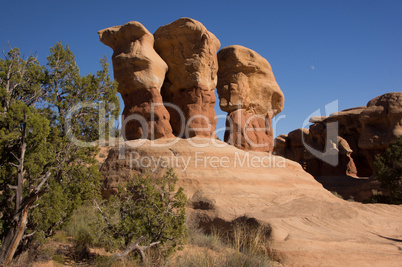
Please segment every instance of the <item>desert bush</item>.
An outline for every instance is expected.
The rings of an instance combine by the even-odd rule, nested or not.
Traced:
[[[201,229],[197,227],[197,223],[193,221],[189,221],[187,225],[189,232],[188,244],[201,248],[198,251],[181,256],[170,262],[169,266],[252,266],[272,266],[274,262],[273,260],[274,256],[269,248],[270,240],[270,227],[259,224],[257,221],[243,217],[231,223],[228,229],[214,228],[207,234]]]
[[[200,247],[207,248],[217,251],[221,250],[225,245],[223,244],[218,235],[214,234],[207,235],[207,234],[200,233],[196,233],[196,234],[191,235],[189,239],[189,243]]]
[[[231,223],[230,229],[219,232],[218,233],[222,240],[223,240],[232,248],[238,252],[247,254],[252,255],[258,255],[269,256],[271,252],[269,247],[270,241],[271,229],[269,225],[263,225],[258,222],[254,219],[249,218],[245,217],[241,217]]]
[[[250,267],[260,267],[273,266],[273,261],[268,257],[259,255],[253,255],[242,253],[235,251],[229,249],[231,248],[227,248],[226,250],[219,253],[215,253],[211,250],[205,249],[196,253],[188,254],[178,258],[173,262],[172,262],[166,266],[191,267],[196,267],[200,266],[207,267],[231,267],[235,266]]]
[[[96,235],[97,231],[94,229],[94,225],[96,225],[97,217],[95,208],[88,203],[75,210],[65,230],[68,235],[72,237],[72,239],[74,246],[74,256],[77,260],[84,259],[88,257],[90,253],[89,248],[90,247],[97,243]]]
[[[176,190],[175,185],[177,181],[177,177],[172,169],[168,169],[166,173],[161,177],[157,177],[149,173],[141,175],[134,176],[133,179],[119,189],[118,194],[102,202],[94,201],[94,205],[85,209],[77,211],[71,221],[70,232],[74,237],[75,241],[86,245],[101,246],[110,251],[120,251],[127,248],[141,237],[140,245],[146,246],[152,243],[158,243],[158,249],[149,251],[148,255],[156,260],[159,254],[166,256],[173,252],[175,247],[184,241],[187,232],[184,224],[186,219],[185,210],[185,206],[187,201],[182,188]]]
[[[219,235],[219,230],[218,232],[215,228],[211,233],[212,234],[205,234],[203,229],[200,228],[196,219],[192,218],[191,218],[186,222],[186,226],[188,231],[188,244],[191,244],[199,247],[212,249],[213,250],[218,251],[225,246],[222,241]]]
[[[383,155],[376,155],[373,164],[375,170],[375,174],[381,185],[389,194],[377,197],[378,202],[383,202],[391,204],[402,204],[402,137],[399,137],[395,143],[391,143],[388,148]]]

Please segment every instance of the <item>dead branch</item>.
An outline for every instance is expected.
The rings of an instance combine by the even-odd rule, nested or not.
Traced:
[[[112,227],[106,216],[103,212],[95,199],[94,198],[94,203],[96,207],[99,211],[101,214],[101,215],[105,221],[107,225],[111,228]]]
[[[140,246],[139,243],[145,239],[143,236],[142,236],[132,243],[122,252],[116,254],[110,259],[112,260],[116,258],[124,258],[128,256],[132,251],[136,251],[140,254],[143,261],[147,264],[148,262],[146,257],[144,251],[151,247],[155,246],[161,243],[159,242],[161,241],[154,242],[146,246]]]

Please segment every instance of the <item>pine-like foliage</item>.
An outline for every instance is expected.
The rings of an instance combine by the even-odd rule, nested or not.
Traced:
[[[186,235],[185,220],[186,220],[185,207],[187,201],[182,188],[176,190],[175,185],[177,181],[177,177],[172,169],[168,169],[166,173],[161,177],[157,177],[149,173],[142,175],[136,176],[123,187],[119,188],[119,193],[111,198],[100,206],[96,221],[91,226],[93,239],[91,242],[113,249],[124,249],[139,238],[144,237],[142,242],[145,246],[151,243],[161,241],[160,247],[163,254],[169,254],[179,243],[183,241]]]
[[[41,66],[36,58],[32,56],[24,59],[17,48],[11,48],[7,53],[3,51],[4,58],[0,59],[0,238],[2,242],[0,249],[0,263],[8,263],[12,258],[18,244],[26,244],[34,235],[44,237],[50,236],[54,231],[68,221],[74,210],[85,202],[99,194],[100,181],[101,177],[95,156],[98,150],[96,146],[80,146],[72,139],[84,142],[96,141],[106,130],[110,122],[106,119],[103,127],[99,127],[100,117],[108,119],[110,114],[116,117],[119,113],[119,107],[116,84],[112,81],[108,72],[108,66],[105,59],[100,60],[102,70],[93,75],[81,76],[73,55],[68,46],[58,43],[50,49],[46,66]]]
[[[373,163],[377,179],[380,181],[382,187],[388,191],[389,195],[386,202],[392,204],[402,204],[402,137],[400,137],[395,143],[391,143],[388,148],[383,155],[377,155]]]

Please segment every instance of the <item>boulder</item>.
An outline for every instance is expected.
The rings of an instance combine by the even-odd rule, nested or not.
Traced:
[[[218,60],[219,64],[217,89],[220,101],[220,108],[224,111],[228,112],[227,125],[232,126],[227,128],[225,135],[225,140],[239,148],[247,150],[251,150],[271,152],[273,148],[273,133],[271,123],[273,117],[283,110],[284,102],[284,96],[277,83],[273,74],[272,69],[268,61],[253,50],[237,45],[222,48],[218,53]],[[251,117],[254,123],[249,123],[246,127],[231,122],[237,120],[244,122]],[[266,128],[266,130],[261,130],[261,128]],[[249,140],[253,140],[252,144]]]
[[[112,48],[114,52],[112,58],[115,79],[118,83],[118,91],[121,95],[124,102],[123,119],[123,127],[122,131],[126,139],[130,140],[142,138],[153,139],[173,136],[171,127],[169,123],[170,115],[164,106],[160,92],[168,66],[155,51],[153,47],[154,43],[153,35],[139,22],[129,22],[121,26],[116,26],[105,29],[98,32],[101,42]]]
[[[163,101],[170,103],[167,107],[170,113],[170,119],[174,135],[185,138],[196,136],[207,137],[216,137],[216,114],[214,108],[216,100],[214,92],[217,82],[217,77],[218,65],[216,53],[220,46],[219,40],[198,21],[188,18],[181,18],[171,23],[161,27],[154,33],[155,41],[155,49],[169,67],[162,89]]]

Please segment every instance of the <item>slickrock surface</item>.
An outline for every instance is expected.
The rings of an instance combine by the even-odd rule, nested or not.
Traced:
[[[101,41],[106,45],[112,48],[114,52],[112,58],[115,79],[118,83],[118,90],[122,97],[124,102],[123,118],[129,122],[125,126],[124,132],[127,140],[143,138],[154,139],[166,137],[173,137],[172,130],[169,122],[170,116],[163,104],[162,98],[160,90],[164,80],[165,74],[168,68],[166,64],[155,51],[153,47],[154,43],[153,35],[139,22],[129,22],[121,26],[116,26],[105,29],[98,32]]]
[[[180,19],[161,27],[154,33],[155,41],[155,49],[169,67],[162,89],[162,93],[164,101],[174,104],[181,112],[181,113],[171,106],[167,106],[171,116],[170,119],[174,134],[185,138],[194,136],[205,137],[215,137],[216,122],[214,106],[216,101],[214,92],[217,82],[217,77],[218,65],[216,53],[220,46],[219,40],[198,21],[188,18],[180,18]]]
[[[231,221],[245,216],[254,219],[263,226],[272,229],[272,247],[285,266],[399,266],[402,261],[402,206],[374,204],[363,204],[344,201],[332,195],[297,163],[278,156],[273,156],[267,153],[241,150],[217,140],[204,138],[180,139],[136,140],[125,143],[125,149],[120,148],[121,158],[117,148],[111,149],[108,157],[102,167],[102,171],[105,177],[105,194],[111,193],[118,183],[128,179],[133,173],[144,172],[147,168],[156,173],[164,173],[163,167],[173,166],[179,178],[179,184],[183,186],[188,199],[188,210],[191,216],[199,217],[203,226],[207,228],[213,224],[224,227],[229,227]]]
[[[275,79],[270,65],[267,60],[254,51],[239,45],[234,45],[221,49],[218,53],[219,70],[218,71],[218,83],[217,88],[220,101],[220,108],[228,113],[226,125],[227,129],[225,133],[225,141],[241,149],[270,152],[273,150],[273,131],[271,125],[271,121],[273,117],[282,111],[284,103],[284,96]]]

